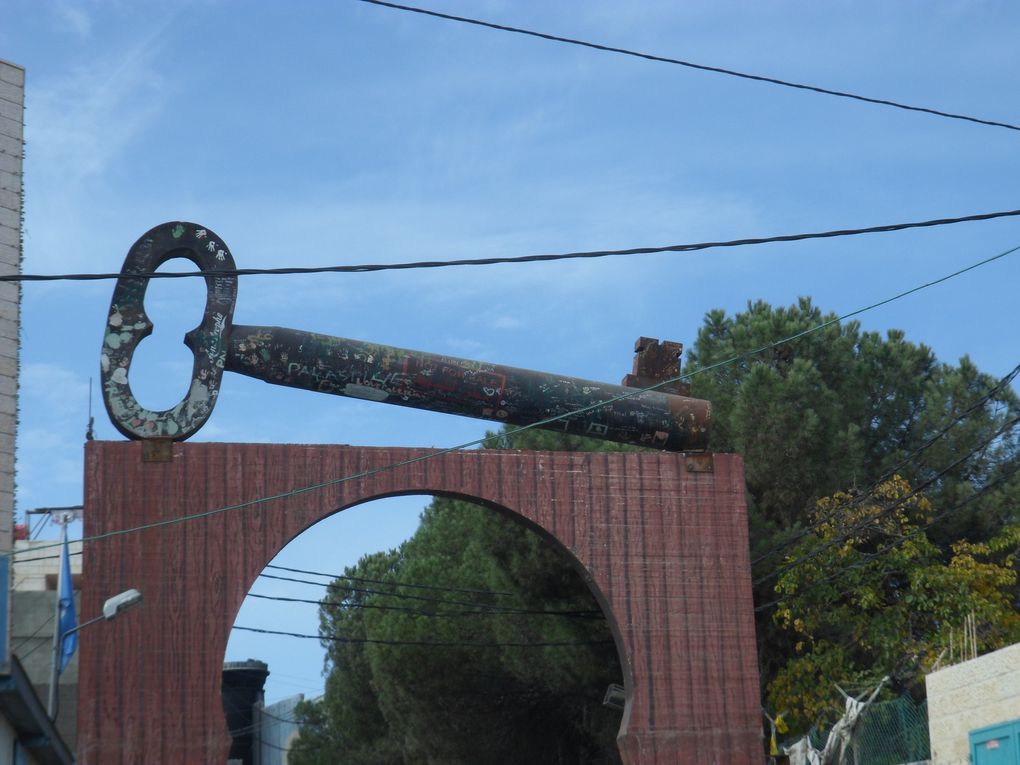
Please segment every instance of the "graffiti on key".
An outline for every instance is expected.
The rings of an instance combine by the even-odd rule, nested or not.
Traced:
[[[186,222],[169,222],[151,229],[130,248],[114,290],[101,353],[101,374],[104,402],[115,427],[128,438],[184,440],[198,431],[207,421],[220,394],[223,371],[232,371],[272,383],[314,391],[519,425],[532,425],[609,440],[675,451],[696,451],[706,449],[711,408],[708,401],[690,398],[679,384],[660,384],[679,375],[680,344],[645,338],[637,340],[634,369],[621,386],[280,327],[235,325],[231,323],[239,285],[233,258],[226,244],[209,228]],[[143,307],[150,274],[172,258],[188,259],[206,274],[207,296],[202,322],[183,339],[194,355],[192,378],[185,398],[171,409],[153,411],[139,405],[130,388],[130,368],[135,348],[154,328]]]

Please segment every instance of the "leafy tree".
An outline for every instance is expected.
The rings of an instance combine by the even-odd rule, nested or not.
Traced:
[[[331,765],[340,762],[350,765],[405,765],[402,749],[392,739],[373,687],[371,672],[364,646],[359,642],[367,637],[364,615],[373,595],[364,587],[357,587],[342,578],[331,583],[320,611],[320,634],[328,638],[343,637],[352,642],[327,639],[323,640],[326,650],[325,666],[327,679],[323,698],[316,702],[302,702],[295,710],[296,717],[302,723],[300,736],[290,755],[290,760],[297,765]],[[378,580],[392,575],[399,565],[400,555],[395,551],[364,556],[355,569],[350,569],[345,573]]]
[[[774,618],[795,640],[794,653],[771,681],[768,692],[770,706],[781,711],[794,729],[805,730],[811,725],[832,723],[841,711],[834,703],[834,684],[857,689],[877,682],[883,674],[892,673],[895,687],[923,694],[923,674],[949,645],[951,629],[959,629],[969,614],[976,620],[979,650],[992,650],[1020,640],[1020,614],[1012,597],[1017,578],[1015,567],[1020,544],[1020,526],[1008,526],[985,542],[954,542],[947,560],[925,532],[938,514],[931,502],[897,475],[862,497],[841,492],[819,501],[812,516],[812,532],[789,553],[775,588],[782,598]]]
[[[712,450],[742,452],[746,471],[762,687],[807,718],[823,711],[807,690],[835,666],[846,683],[924,660],[963,601],[982,593],[988,602],[987,621],[1011,629],[1007,612],[1020,604],[1013,524],[1020,524],[1020,436],[1008,426],[1020,416],[1020,403],[1011,388],[978,371],[966,357],[955,366],[939,362],[928,347],[908,342],[901,331],[862,332],[857,322],[840,323],[805,299],[785,309],[754,301],[741,313],[710,312],[685,360],[694,396],[713,401]],[[408,612],[414,601],[359,590],[347,580],[339,580],[322,615],[322,634],[395,643],[325,642],[330,676],[323,704],[304,707],[301,765],[330,763],[616,762],[614,738],[619,719],[598,704],[608,682],[620,682],[620,667],[604,621],[522,615],[437,617]],[[564,556],[521,526],[491,511],[439,498],[425,511],[419,532],[397,551],[368,557],[346,573],[393,583],[427,583],[512,593],[508,596],[471,595],[470,600],[522,609],[596,610],[593,599]],[[635,449],[534,429],[511,437],[514,448],[609,450]],[[886,528],[866,509],[884,506],[908,484],[921,491]],[[409,643],[444,641],[454,643],[563,642],[591,642],[567,648],[426,647]],[[823,562],[849,578],[843,590],[815,580]],[[851,517],[821,518],[848,495],[859,500]],[[833,544],[853,528],[853,518],[865,525],[869,542]],[[885,534],[900,534],[903,548],[872,558]],[[829,614],[856,615],[852,642]],[[852,586],[874,600],[863,605],[843,593]],[[817,562],[784,568],[810,550]],[[936,507],[932,523],[918,518]],[[946,590],[954,593],[949,601],[935,597]],[[777,583],[783,611],[776,612]]]
[[[908,342],[901,331],[862,332],[857,322],[838,322],[803,297],[795,306],[774,308],[763,301],[749,303],[746,311],[730,316],[720,310],[709,312],[687,357],[685,372],[691,375],[692,395],[713,401],[712,450],[741,452],[745,464],[758,621],[759,659],[764,689],[795,652],[790,634],[778,628],[772,617],[776,571],[783,555],[802,533],[804,524],[818,500],[841,491],[866,490],[895,472],[925,492],[937,507],[955,507],[926,532],[946,557],[954,541],[986,541],[1006,524],[1020,522],[1020,485],[1014,472],[1020,464],[1020,436],[1016,428],[1000,432],[1020,415],[1020,403],[1010,387],[979,371],[966,356],[955,366],[939,362],[928,347]],[[796,340],[776,342],[799,334]]]
[[[619,763],[615,740],[620,715],[600,705],[608,684],[622,682],[622,672],[609,629],[596,601],[566,555],[534,532],[492,510],[456,500],[436,498],[423,513],[419,531],[397,551],[365,557],[345,574],[387,583],[367,586],[350,579],[335,580],[320,614],[322,635],[379,641],[366,643],[325,640],[329,678],[323,702],[299,709],[304,724],[294,761],[299,765],[437,763]],[[448,587],[445,593],[398,587],[401,582]],[[519,644],[551,644],[544,647],[523,647]]]
[[[957,457],[978,450],[976,457],[943,477],[934,493],[958,491],[960,483],[985,484],[1004,465],[1014,464],[1020,451],[1020,436],[1010,432],[989,448],[980,448],[1003,425],[1020,414],[1017,396],[1006,386],[970,412],[973,406],[998,386],[995,379],[979,372],[966,356],[958,367],[938,362],[930,348],[908,342],[901,331],[891,329],[884,340],[878,333],[862,332],[857,322],[830,323],[823,329],[777,345],[775,340],[803,333],[836,319],[803,298],[796,306],[775,308],[764,302],[749,303],[747,311],[730,317],[718,310],[708,313],[684,369],[692,377],[692,395],[713,401],[712,450],[737,451],[744,456],[751,507],[763,521],[782,529],[796,527],[819,498],[843,489],[866,486],[895,468],[916,484],[933,477]],[[945,525],[948,538],[991,534],[1005,519],[980,502]],[[970,414],[919,458],[902,464],[938,432],[969,410]],[[734,357],[738,362],[710,368]]]

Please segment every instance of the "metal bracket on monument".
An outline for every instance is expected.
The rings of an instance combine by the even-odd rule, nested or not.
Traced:
[[[685,461],[687,472],[694,473],[714,473],[714,462],[712,453],[698,453],[696,454],[688,454]]]
[[[680,375],[680,359],[683,349],[682,343],[671,341],[660,341],[656,338],[640,337],[635,342],[635,354],[632,373],[623,378],[622,385],[629,387],[646,388],[656,386],[657,390],[683,396],[689,396],[690,385],[676,380]],[[673,380],[673,382],[661,384],[664,380]]]
[[[669,390],[641,390],[678,374],[680,344],[639,338],[633,372],[622,386],[278,327],[232,325],[238,278],[230,251],[214,231],[190,222],[169,222],[153,228],[131,246],[111,300],[101,358],[103,400],[114,424],[127,438],[183,440],[191,436],[206,422],[219,395],[224,369],[251,376],[269,383],[518,425],[535,425],[564,432],[673,451],[699,451],[707,448],[711,403],[677,394],[684,388],[670,384]],[[154,411],[139,405],[130,388],[129,375],[134,349],[153,330],[143,306],[150,273],[172,258],[187,258],[206,274],[207,298],[202,322],[184,338],[194,355],[192,378],[186,398],[171,409]]]

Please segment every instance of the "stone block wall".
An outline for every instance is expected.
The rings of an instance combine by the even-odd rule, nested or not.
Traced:
[[[15,274],[20,271],[21,255],[23,123],[25,69],[0,59],[0,274]],[[12,546],[13,525],[15,429],[17,414],[17,384],[19,349],[19,312],[20,288],[17,282],[0,282],[0,552],[9,551]]]
[[[969,731],[1020,718],[1020,643],[1009,647],[931,673],[926,677],[931,748],[931,762],[935,765],[969,762]]]

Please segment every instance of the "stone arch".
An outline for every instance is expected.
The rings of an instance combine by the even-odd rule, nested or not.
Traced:
[[[400,493],[458,496],[517,516],[572,554],[610,619],[627,682],[627,702],[618,742],[626,763],[757,763],[761,757],[759,704],[742,464],[735,454],[690,458],[680,454],[563,453],[483,450],[445,453],[419,449],[174,442],[162,456],[141,442],[91,442],[86,445],[85,534],[90,537],[157,523],[141,531],[108,536],[85,546],[83,613],[97,612],[106,596],[132,586],[144,592],[144,605],[103,631],[101,641],[82,636],[78,748],[80,763],[203,763],[224,761],[230,744],[219,700],[220,667],[233,617],[259,572],[289,540],[327,515],[374,498]],[[175,519],[206,513],[185,523]]]

